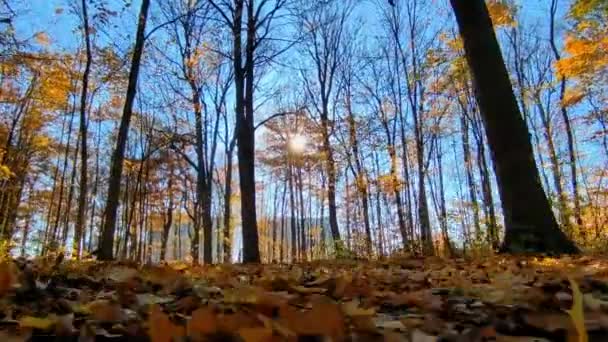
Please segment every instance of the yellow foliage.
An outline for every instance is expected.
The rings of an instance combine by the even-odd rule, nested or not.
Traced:
[[[515,26],[516,22],[514,18],[514,8],[507,1],[503,0],[488,0],[487,3],[487,7],[494,26]]]
[[[578,88],[573,88],[575,89],[567,89],[564,95],[564,98],[562,102],[562,106],[565,107],[569,107],[575,105],[581,101],[584,98],[585,94],[582,89]]]

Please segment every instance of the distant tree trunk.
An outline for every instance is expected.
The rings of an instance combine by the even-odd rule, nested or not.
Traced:
[[[160,260],[164,261],[166,257],[167,244],[170,230],[173,224],[173,212],[174,208],[173,203],[173,168],[171,164],[167,182],[168,204],[166,210],[165,219],[163,223],[163,229],[161,239],[161,243]]]
[[[82,239],[86,223],[86,209],[88,188],[87,177],[87,164],[88,160],[87,139],[87,120],[86,116],[87,98],[89,76],[91,67],[92,59],[90,36],[90,30],[88,17],[86,0],[82,0],[83,22],[83,29],[85,38],[86,54],[85,71],[84,69],[80,103],[80,122],[79,127],[81,139],[81,152],[80,186],[78,204],[73,246],[74,251],[73,255],[76,259],[80,258],[82,243]]]
[[[471,152],[469,140],[469,126],[467,120],[466,106],[462,105],[463,113],[460,118],[461,126],[461,133],[464,163],[464,167],[466,175],[467,185],[469,192],[469,199],[471,203],[473,211],[473,218],[476,242],[481,243],[481,230],[479,210],[479,206],[477,202],[477,191],[473,175],[473,161],[471,156]]]
[[[353,250],[352,243],[351,220],[351,212],[350,199],[349,182],[348,173],[346,173],[345,178],[345,206],[346,218],[345,216],[346,222],[346,246],[347,250],[351,251]]]
[[[67,201],[67,206],[64,218],[64,225],[62,233],[60,245],[65,247],[67,240],[71,218],[72,201],[74,196],[75,188],[75,182],[77,171],[77,166],[78,156],[80,148],[80,135],[78,135],[76,143],[76,149],[74,150],[72,171],[71,171],[69,187]]]
[[[367,257],[371,257],[373,253],[372,244],[372,236],[370,223],[369,206],[368,181],[366,173],[362,165],[359,154],[359,145],[356,133],[356,124],[354,116],[352,112],[351,101],[350,87],[347,87],[346,104],[348,116],[347,121],[349,125],[349,141],[356,169],[353,175],[355,178],[355,184],[362,204],[364,224],[366,241],[365,241]]]
[[[553,182],[557,195],[557,200],[561,223],[568,235],[572,235],[568,212],[567,199],[562,184],[563,177],[557,150],[554,142],[553,129],[551,122],[551,115],[549,112],[550,108],[545,108],[540,97],[540,94],[536,93],[535,96],[535,100],[536,104],[544,131],[545,139],[546,140],[553,178]]]
[[[296,178],[298,186],[300,214],[300,252],[301,250],[300,261],[307,262],[307,243],[306,238],[307,234],[306,234],[304,206],[304,198],[303,191],[304,193],[303,185],[301,165],[298,165],[297,170],[297,178]]]
[[[375,195],[376,203],[376,214],[378,234],[378,254],[380,258],[384,257],[385,253],[385,237],[382,219],[381,196],[381,190],[379,185],[376,180],[376,189]],[[376,179],[379,177],[379,171],[380,173],[378,158],[378,154],[374,153],[374,163],[376,170]]]
[[[295,196],[294,192],[295,192],[293,181],[293,168],[291,159],[289,159],[288,164],[288,182],[289,186],[290,216],[290,234],[291,232],[290,241],[291,241],[290,245],[291,261],[292,263],[296,262],[297,258],[297,242],[296,219],[296,215],[295,211],[296,209]]]
[[[286,234],[285,230],[286,222],[286,214],[285,216],[287,198],[286,193],[287,195],[287,185],[285,182],[284,186],[282,199],[281,210],[281,228],[279,243],[279,259],[280,263],[285,263],[285,255],[284,250],[286,246]]]
[[[451,0],[463,41],[467,60],[473,75],[477,98],[491,149],[497,176],[497,181],[505,219],[505,240],[503,246],[503,251],[519,253],[528,251],[562,253],[575,253],[579,250],[560,230],[541,185],[532,153],[532,147],[515,98],[487,8],[483,0],[473,0],[467,1]]]
[[[224,263],[230,263],[232,254],[231,213],[232,182],[232,157],[235,144],[235,140],[233,140],[226,152],[226,170],[224,196],[224,234],[223,239]]]
[[[50,239],[49,239],[43,248],[43,256],[47,250],[48,252],[48,247],[46,246],[51,246],[51,249],[56,248],[57,237],[59,230],[59,224],[61,219],[62,207],[64,201],[63,197],[64,189],[64,184],[66,176],[68,165],[70,150],[70,146],[72,133],[73,121],[75,114],[75,108],[73,107],[71,111],[68,125],[67,138],[61,176],[59,184],[59,192],[57,202],[57,206],[55,219],[51,233]]]
[[[96,200],[98,192],[99,178],[99,160],[100,152],[99,152],[101,141],[101,120],[99,120],[97,127],[97,136],[95,150],[95,175],[93,187],[92,192],[92,201],[91,218],[89,228],[89,237],[87,247],[87,251],[91,252],[93,248],[93,241],[95,222],[95,218],[97,206],[97,202]]]
[[[453,250],[451,242],[449,237],[448,230],[448,220],[445,196],[444,178],[443,159],[442,145],[439,141],[437,144],[437,149],[435,155],[436,159],[439,187],[436,192],[438,192],[438,199],[435,199],[438,207],[437,214],[439,221],[443,243],[448,256],[453,255]],[[432,187],[432,183],[429,179],[429,183]],[[431,193],[433,193],[432,188]]]
[[[112,156],[108,186],[108,193],[104,217],[105,224],[102,231],[98,258],[101,260],[113,260],[114,237],[116,226],[116,218],[120,193],[120,186],[123,168],[124,153],[127,140],[132,113],[133,105],[137,88],[137,84],[141,58],[143,52],[145,40],[145,30],[150,0],[142,0],[135,42],[129,75],[126,95],[115,149]]]
[[[59,172],[59,168],[58,166],[54,168],[52,180],[52,188],[49,200],[49,204],[45,222],[45,227],[43,239],[42,244],[41,253],[45,253],[47,242],[48,244],[51,232],[51,225],[53,209],[53,205],[55,204],[55,196],[57,189],[57,184]],[[61,139],[63,139],[67,120],[65,115],[62,120]],[[59,164],[60,160],[60,155],[58,155],[56,160],[56,164]]]
[[[577,159],[575,151],[574,133],[566,106],[564,106],[564,101],[566,90],[566,79],[564,76],[560,76],[560,111],[564,123],[567,139],[569,162],[571,177],[571,182],[574,205],[574,215],[576,223],[582,238],[586,240],[586,233],[583,226],[578,188],[577,171]],[[550,21],[550,44],[556,61],[560,61],[561,57],[555,42],[555,18],[558,7],[558,0],[551,0]]]
[[[488,232],[487,235],[488,242],[494,250],[498,250],[500,241],[493,197],[489,169],[485,149],[485,144],[483,138],[483,134],[481,131],[481,125],[477,123],[477,119],[475,119],[472,126],[477,146],[477,156],[482,188],[483,200]]]

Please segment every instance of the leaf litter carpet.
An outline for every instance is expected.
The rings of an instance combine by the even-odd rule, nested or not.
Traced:
[[[533,257],[493,256],[477,260],[430,258],[393,258],[381,261],[323,261],[293,265],[218,265],[193,267],[180,263],[151,266],[140,266],[126,262],[64,261],[62,257],[30,260],[21,259],[7,260],[0,264],[0,341],[149,341],[158,342],[181,341],[408,341],[417,342],[450,341],[458,342],[479,341],[525,342],[530,341],[608,341],[608,259],[601,257]]]

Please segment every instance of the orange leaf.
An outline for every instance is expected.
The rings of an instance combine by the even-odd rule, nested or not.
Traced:
[[[280,323],[297,334],[306,335],[315,335],[330,336],[335,340],[340,340],[344,337],[345,331],[345,320],[341,308],[336,304],[329,302],[318,302],[313,305],[312,310],[305,312],[299,311],[290,306],[284,306],[279,310]]]
[[[190,336],[193,334],[208,334],[216,332],[218,328],[218,321],[217,317],[212,308],[207,307],[205,308],[201,308],[194,311],[191,318],[188,322],[187,327],[188,335]]]
[[[273,334],[272,329],[261,327],[257,328],[245,328],[239,329],[238,333],[242,339],[246,342],[264,342],[272,340],[272,336]]]
[[[14,270],[12,263],[5,261],[0,264],[0,296],[2,296],[9,292],[12,286],[15,281],[15,277]]]
[[[152,342],[171,342],[173,338],[179,338],[185,335],[183,327],[177,326],[172,323],[167,315],[163,313],[158,305],[154,305],[151,310],[149,318],[149,332],[150,338]]]

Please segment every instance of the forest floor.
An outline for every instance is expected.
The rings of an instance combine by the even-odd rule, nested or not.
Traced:
[[[38,341],[56,337],[60,340],[87,341],[124,340],[164,342],[171,341],[406,341],[420,342],[441,341],[608,341],[608,258],[587,256],[554,258],[540,257],[492,256],[477,260],[428,258],[397,258],[370,262],[342,260],[293,265],[223,265],[192,267],[178,263],[159,266],[139,266],[127,263],[78,262],[51,258],[31,260],[9,260],[0,264],[0,341]]]

